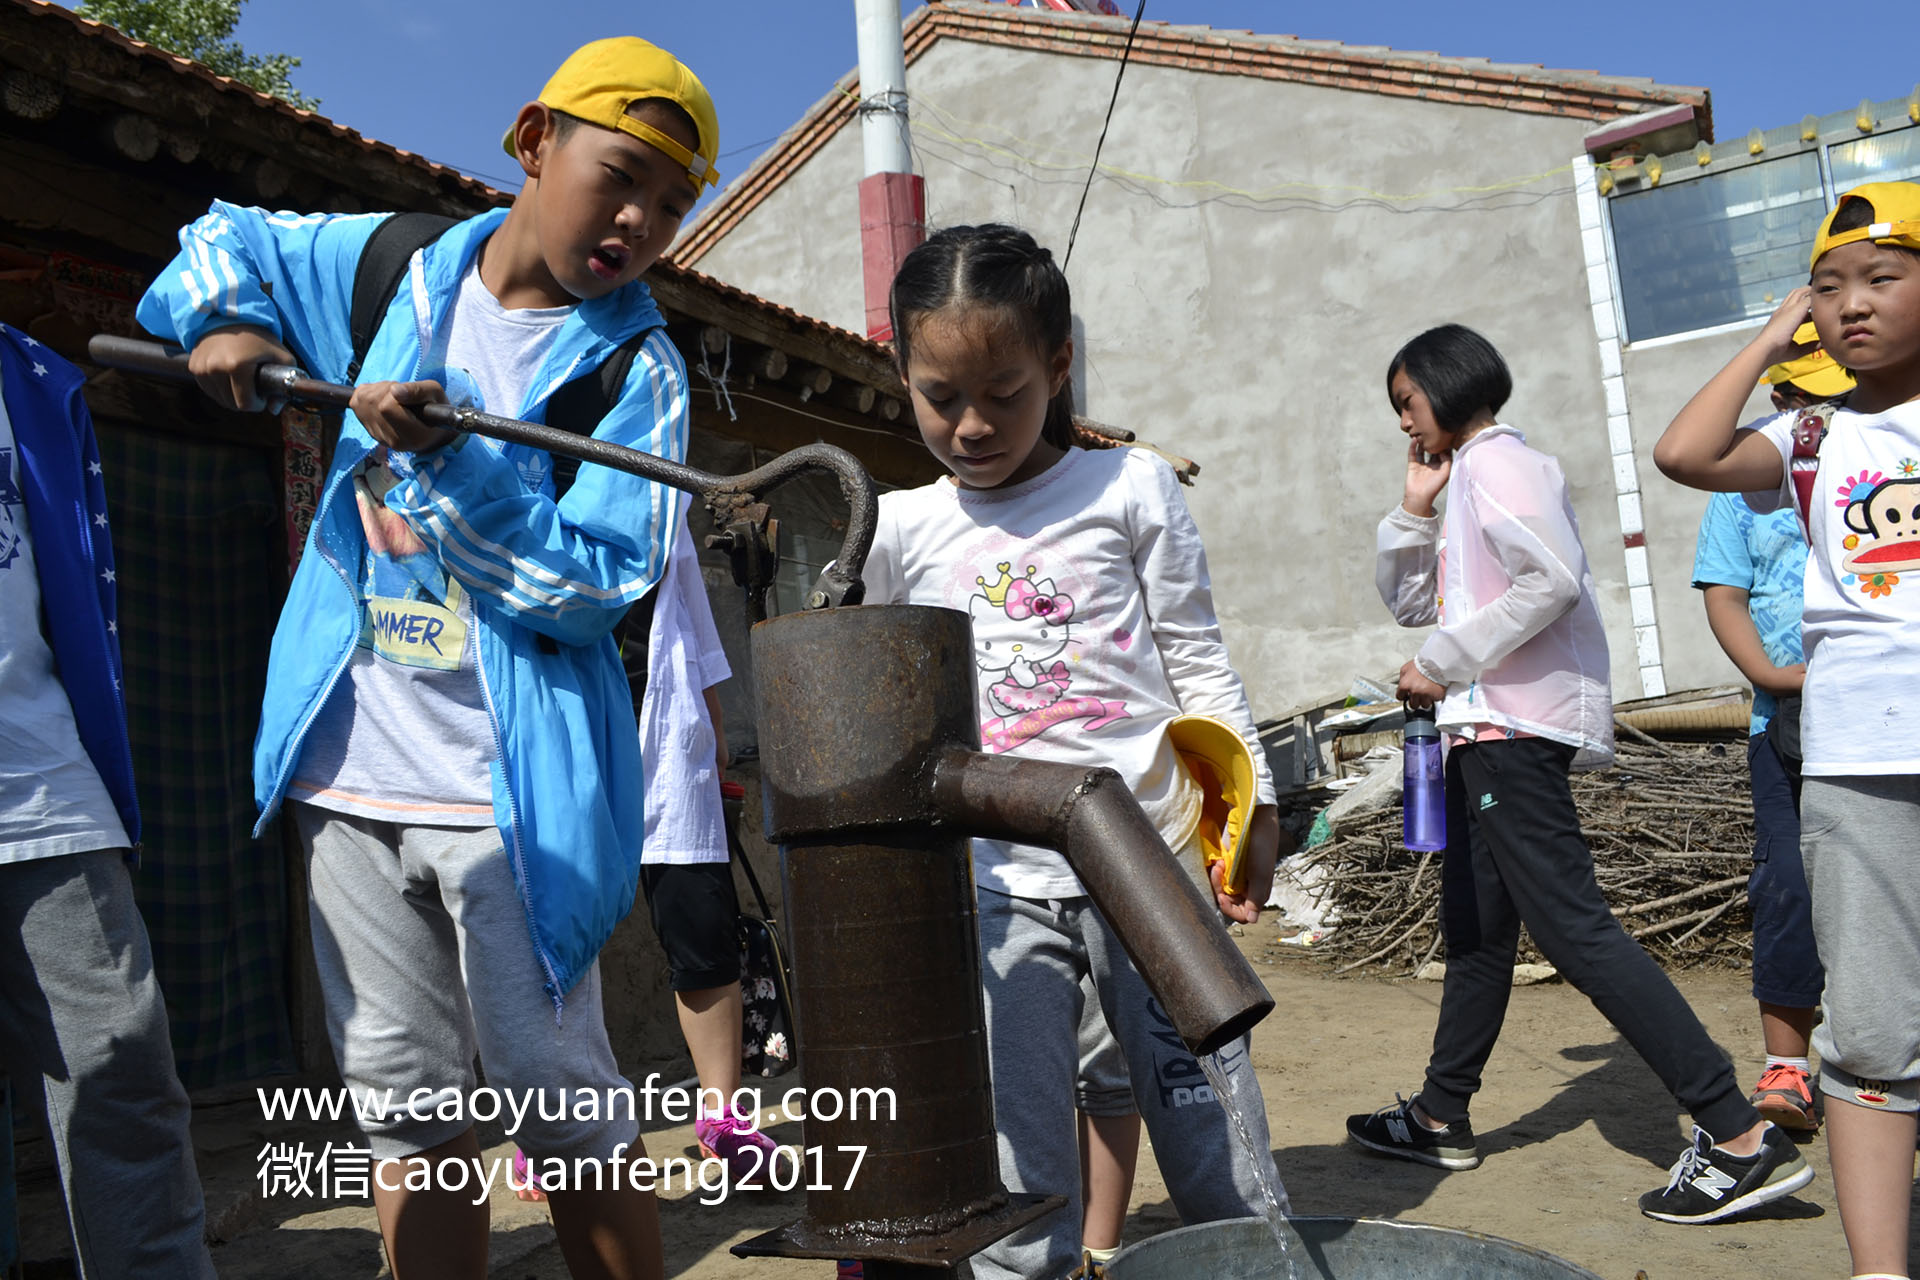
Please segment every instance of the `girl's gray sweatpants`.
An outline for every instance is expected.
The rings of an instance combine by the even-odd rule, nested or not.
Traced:
[[[1254,1175],[1253,1156],[1233,1138],[1224,1109],[1109,927],[1086,896],[1050,902],[1010,897],[982,888],[978,893],[983,975],[1001,1174],[1010,1191],[1065,1195],[1068,1206],[987,1249],[971,1261],[975,1280],[1055,1280],[1079,1263],[1082,1211],[1075,1097],[1083,976],[1090,973],[1104,1011],[1125,1056],[1136,1099],[1161,1175],[1185,1224],[1262,1214],[1266,1205]],[[1252,1142],[1270,1170],[1270,1137],[1245,1038],[1218,1055],[1237,1091],[1252,1102],[1246,1120]],[[1274,1178],[1275,1191],[1285,1209],[1285,1193]]]

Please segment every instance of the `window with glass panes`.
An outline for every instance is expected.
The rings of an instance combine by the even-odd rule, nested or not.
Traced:
[[[1789,290],[1807,281],[1807,256],[1820,221],[1840,194],[1863,183],[1920,180],[1920,127],[1909,121],[1906,101],[1888,104],[1882,114],[1896,117],[1899,125],[1859,135],[1853,112],[1826,121],[1854,131],[1857,136],[1828,138],[1824,129],[1815,141],[1785,154],[1771,146],[1752,156],[1715,154],[1710,166],[1696,166],[1691,155],[1676,156],[1664,165],[1664,181],[1647,189],[1615,194],[1607,203],[1623,333],[1630,344],[1766,318]]]

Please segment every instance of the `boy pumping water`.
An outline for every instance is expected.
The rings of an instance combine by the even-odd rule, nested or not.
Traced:
[[[410,1101],[362,1118],[375,1157],[374,1196],[393,1270],[404,1279],[485,1274],[486,1201],[405,1173],[478,1159],[479,1148],[465,1108],[477,1048],[493,1088],[552,1100],[631,1090],[616,1068],[602,1017],[596,954],[635,898],[643,823],[639,739],[612,629],[666,571],[682,508],[676,491],[590,464],[561,493],[547,453],[427,427],[413,409],[454,395],[489,411],[544,422],[560,391],[616,358],[629,363],[592,432],[597,438],[679,461],[689,432],[685,370],[640,274],[655,262],[715,172],[717,115],[701,82],[668,53],[633,37],[578,49],[516,118],[504,141],[527,179],[511,208],[462,221],[415,251],[363,350],[355,350],[357,267],[383,217],[278,214],[219,203],[181,233],[182,251],[140,303],[142,324],[189,347],[191,369],[214,398],[241,410],[263,407],[254,376],[261,363],[299,364],[320,378],[357,384],[273,646],[254,767],[262,824],[288,801],[309,860],[315,952],[335,1057],[348,1088]],[[518,1134],[551,1197],[556,1232],[574,1275],[659,1276],[663,1268],[654,1195],[626,1174],[643,1151],[633,1110],[534,1108]]]

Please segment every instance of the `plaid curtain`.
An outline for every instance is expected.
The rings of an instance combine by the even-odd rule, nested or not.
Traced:
[[[294,1069],[287,1001],[288,928],[286,866],[277,824],[255,841],[251,756],[286,559],[276,481],[279,450],[244,448],[101,422],[98,433],[116,559],[124,685],[143,828],[143,856],[133,878],[168,1010],[180,1078],[191,1089]]]

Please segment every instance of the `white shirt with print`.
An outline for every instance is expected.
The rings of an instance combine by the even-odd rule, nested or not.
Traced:
[[[1908,402],[1876,415],[1836,410],[1822,447],[1810,513],[1810,552],[1804,583],[1803,641],[1808,663],[1802,706],[1804,773],[1819,776],[1920,773],[1920,403]],[[1767,511],[1794,505],[1789,479],[1794,412],[1764,422],[1759,429],[1783,455],[1783,481],[1779,491],[1746,495],[1754,510]]]
[[[864,574],[868,602],[948,606],[971,616],[982,749],[1117,770],[1170,846],[1180,848],[1195,825],[1197,799],[1164,736],[1166,723],[1183,712],[1211,715],[1234,725],[1254,750],[1260,803],[1272,803],[1273,789],[1243,687],[1232,669],[1213,606],[1204,549],[1173,472],[1162,459],[1135,449],[1072,450],[1038,478],[992,490],[962,489],[948,477],[922,488],[882,495],[875,543]],[[1045,899],[1085,893],[1063,857],[1050,850],[992,840],[974,840],[974,869],[978,885],[1009,895]]]

